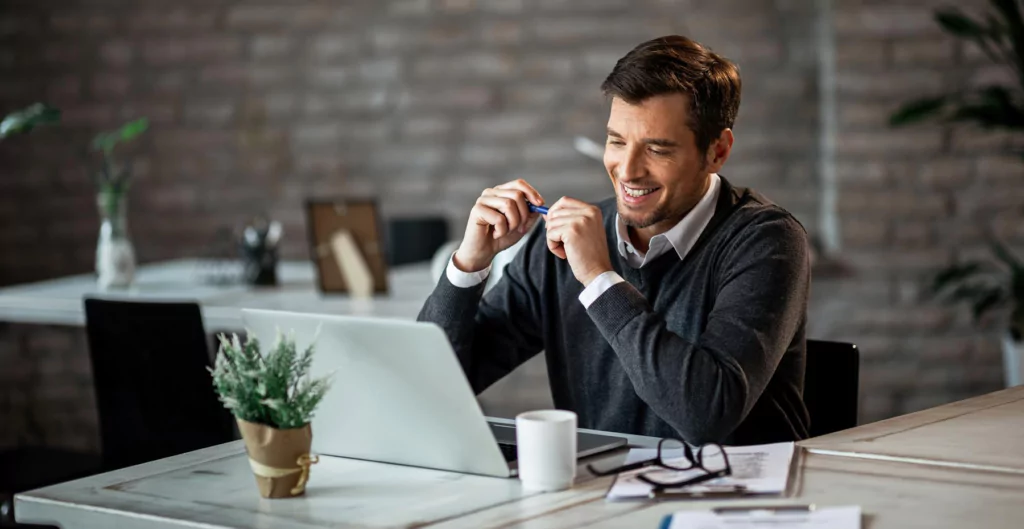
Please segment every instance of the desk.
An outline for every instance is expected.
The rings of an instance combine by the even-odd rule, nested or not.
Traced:
[[[1024,475],[1024,386],[1018,386],[989,394],[823,436],[803,442],[804,447],[823,454],[833,453],[862,458],[912,460],[922,464],[979,469]]]
[[[483,477],[324,456],[313,470],[306,497],[286,500],[260,500],[240,441],[21,494],[15,498],[18,521],[64,523],[64,527],[91,528],[271,527],[289,529],[320,527],[425,527],[448,529],[515,526],[542,529],[563,529],[579,527],[655,527],[662,516],[675,510],[707,508],[727,502],[608,502],[603,498],[612,478],[593,478],[582,467],[576,486],[568,491],[546,494],[524,493],[516,480]],[[1024,517],[1024,475],[980,469],[935,466],[899,460],[876,460],[818,453],[802,448],[797,457],[790,499],[732,501],[728,504],[810,502],[820,506],[861,504],[865,529],[970,527],[1017,528]],[[617,465],[626,452],[622,450],[595,458],[599,465]],[[629,439],[633,446],[652,446],[653,438],[633,436]],[[1012,420],[1003,429],[1018,427]]]
[[[353,299],[345,295],[321,294],[317,288],[314,267],[310,262],[280,262],[278,270],[279,285],[274,287],[255,287],[245,284],[216,284],[203,282],[204,272],[211,264],[201,260],[177,260],[140,266],[135,284],[131,289],[103,291],[97,290],[94,275],[87,274],[0,289],[0,321],[24,323],[84,326],[83,296],[146,301],[190,300],[198,302],[202,308],[205,326],[208,330],[241,329],[241,308],[258,308],[304,312],[414,319],[435,285],[426,263],[396,267],[389,272],[390,294],[369,299]]]

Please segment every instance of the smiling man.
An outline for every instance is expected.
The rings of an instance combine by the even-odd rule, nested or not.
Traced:
[[[550,206],[541,229],[530,231],[540,217],[528,205],[544,203],[543,196],[522,179],[485,190],[472,209],[464,238],[419,316],[444,328],[476,393],[484,389],[542,350],[546,353],[551,388],[556,407],[577,412],[580,427],[662,437],[678,437],[690,443],[752,444],[806,438],[809,420],[802,400],[806,313],[810,279],[807,240],[802,226],[787,212],[754,191],[735,186],[717,173],[728,159],[734,140],[732,129],[740,101],[740,77],[735,65],[686,37],[670,36],[643,43],[619,60],[601,87],[611,100],[604,162],[616,196],[594,206],[565,196]],[[483,285],[495,254],[529,237],[498,283],[483,297]]]

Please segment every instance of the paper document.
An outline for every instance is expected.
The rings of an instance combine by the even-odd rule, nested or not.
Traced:
[[[662,529],[716,529],[720,528],[737,529],[757,529],[762,528],[783,529],[861,529],[861,508],[857,506],[845,506],[843,507],[826,507],[803,512],[760,510],[720,513],[705,510],[701,511],[682,511],[666,517],[661,526]]]
[[[781,494],[786,490],[795,448],[794,442],[736,447],[724,446],[732,471],[732,475],[684,488],[685,492],[709,492],[733,490],[738,486],[744,487],[744,494]],[[681,471],[660,470],[656,465],[637,470],[619,474],[606,496],[611,500],[648,498],[652,490],[651,485],[637,479],[638,474],[656,475],[657,480],[664,482],[680,481],[706,473],[700,469]],[[624,464],[656,458],[657,449],[631,449]],[[687,462],[681,449],[668,453],[668,462],[686,466]]]

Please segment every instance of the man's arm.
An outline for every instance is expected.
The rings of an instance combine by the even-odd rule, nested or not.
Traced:
[[[484,282],[468,287],[461,287],[453,284],[447,272],[441,278],[418,316],[418,320],[436,323],[444,329],[454,349],[475,393],[479,393],[542,350],[543,346],[540,321],[541,311],[536,285],[532,280],[539,270],[532,270],[531,257],[544,230],[536,230],[528,238],[523,248],[507,266],[504,275],[484,297]]]
[[[805,316],[810,279],[806,234],[795,220],[779,212],[745,229],[732,243],[722,262],[723,270],[716,299],[705,329],[695,344],[668,330],[662,316],[654,312],[644,297],[628,283],[618,283],[603,293],[588,307],[588,313],[618,356],[638,395],[689,443],[721,442],[740,424],[764,390]]]

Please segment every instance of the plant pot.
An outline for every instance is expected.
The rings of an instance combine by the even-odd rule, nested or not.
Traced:
[[[277,429],[264,425],[236,419],[245,445],[260,495],[265,498],[286,498],[304,495],[310,465],[317,463],[317,458],[310,455],[312,435],[310,424],[292,429]]]
[[[1002,339],[1004,374],[1005,387],[1010,387],[1021,385],[1024,381],[1024,341],[1015,341],[1010,333],[1005,333]]]

